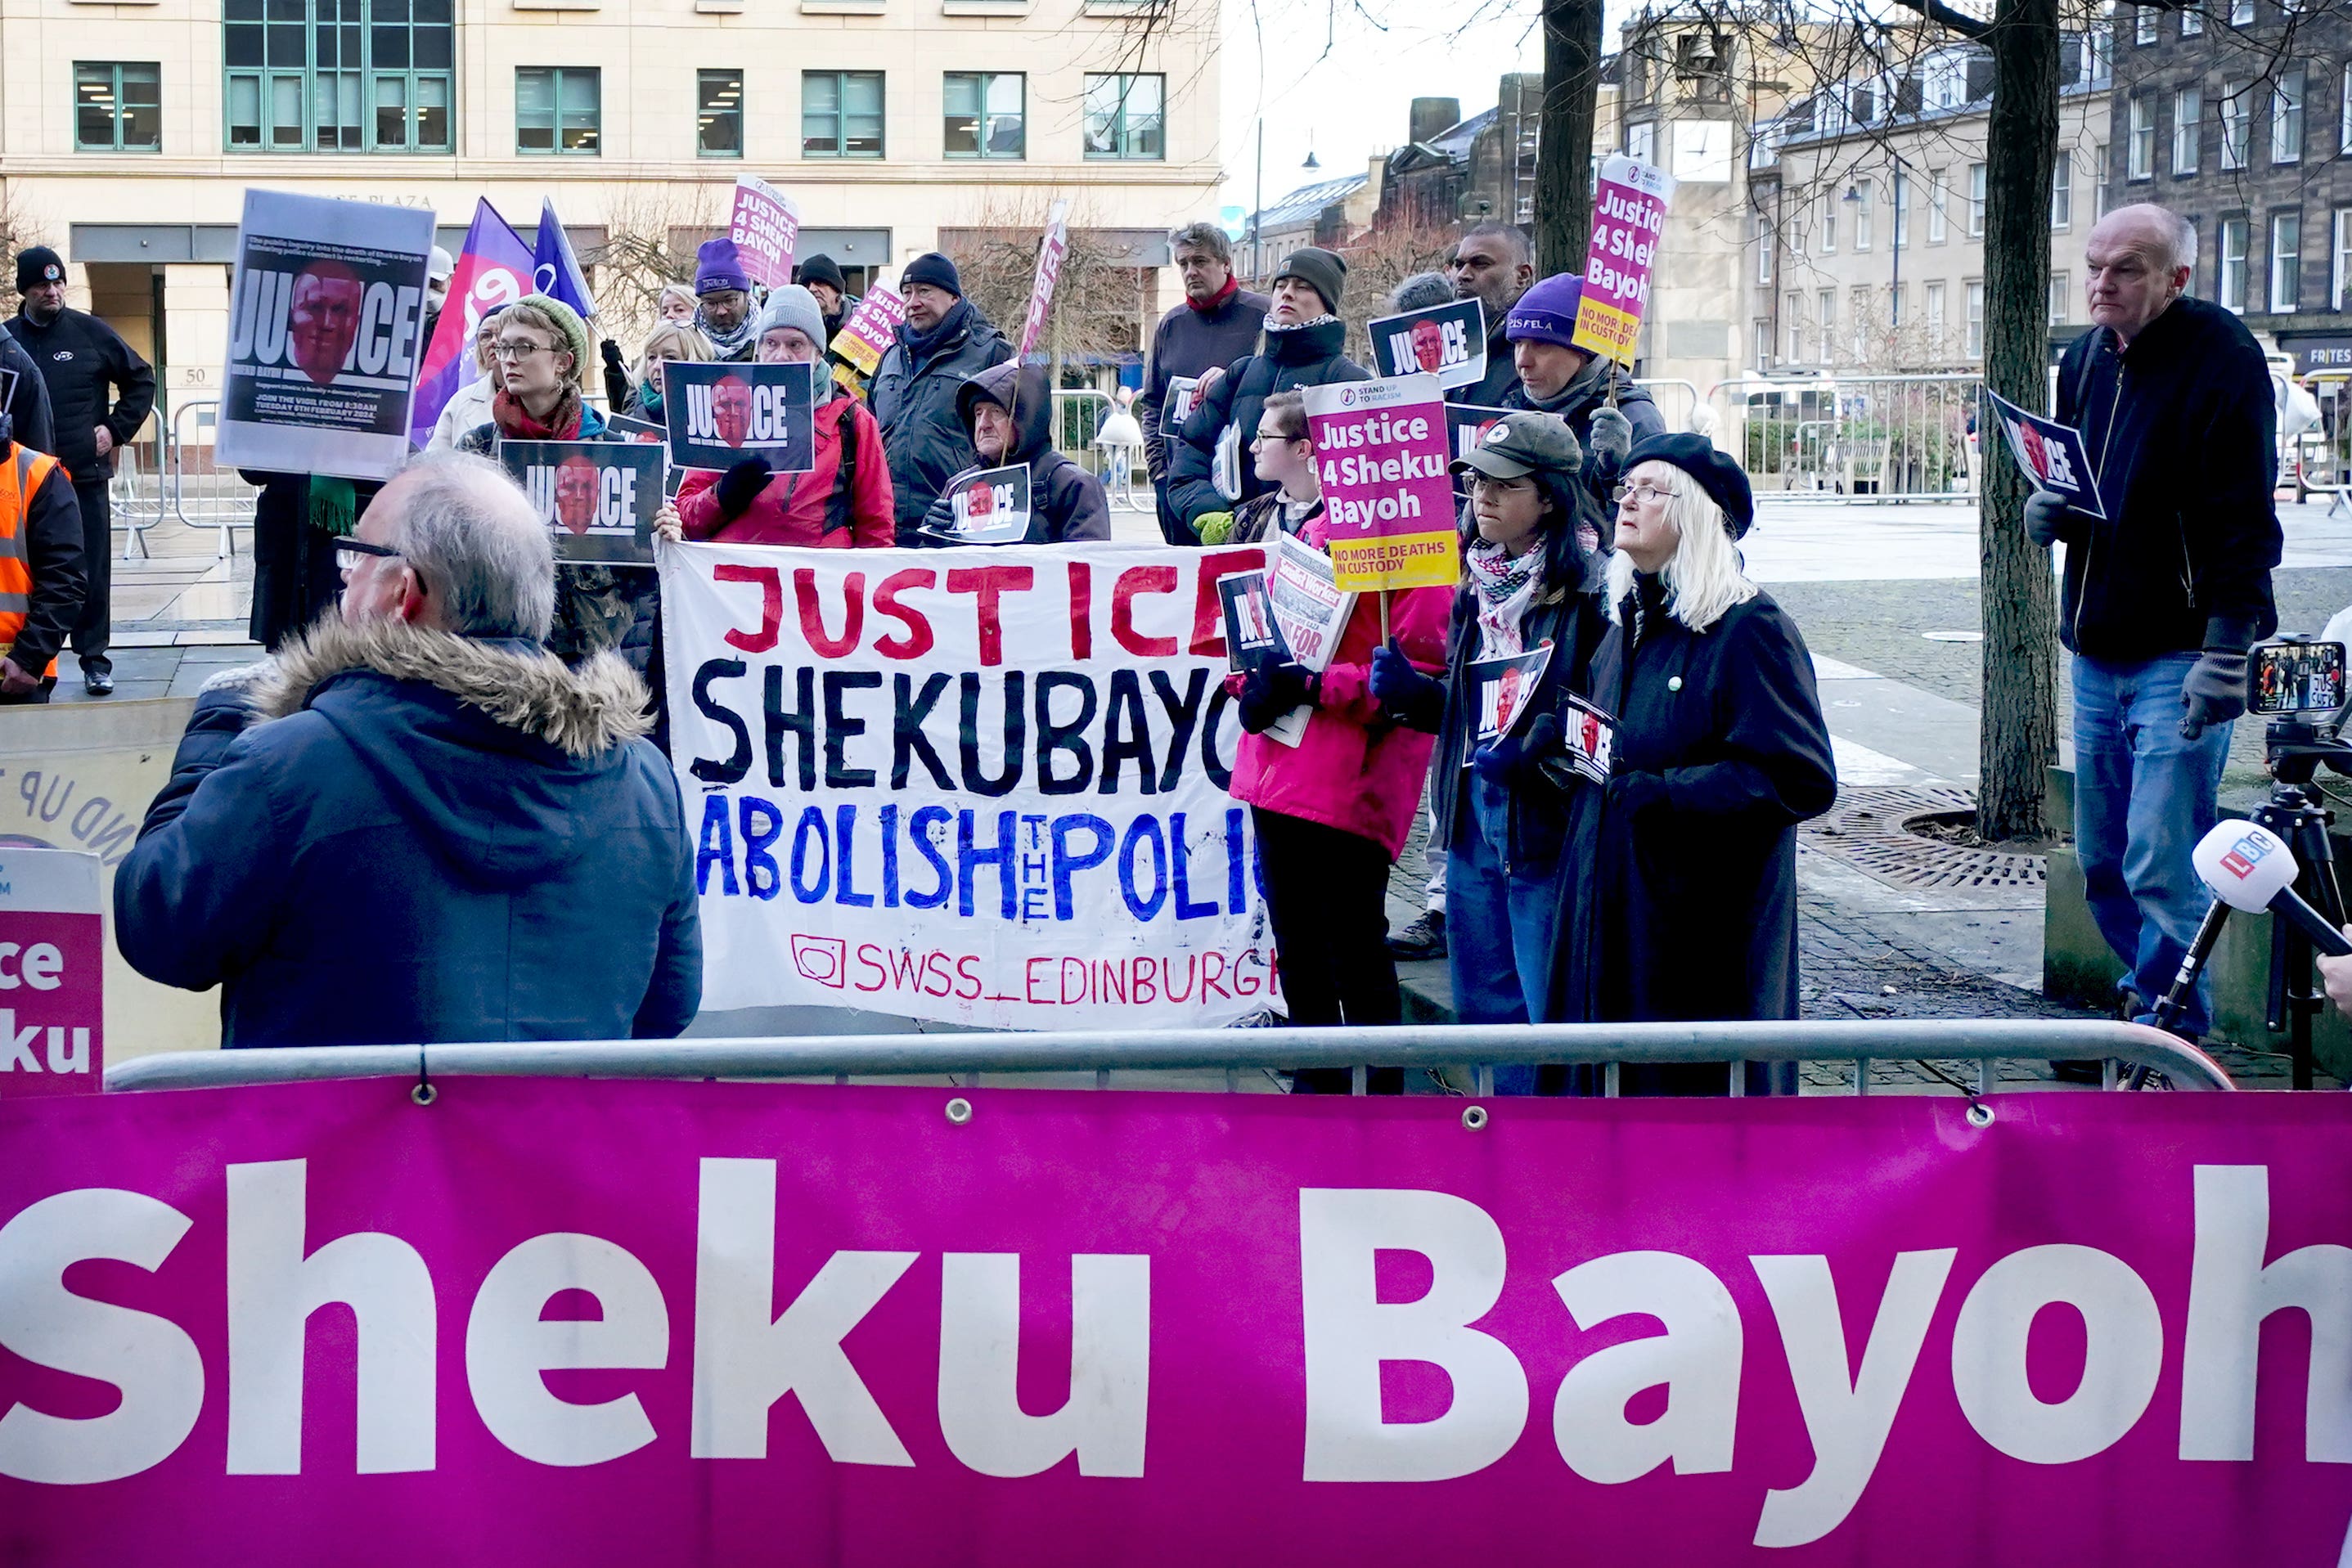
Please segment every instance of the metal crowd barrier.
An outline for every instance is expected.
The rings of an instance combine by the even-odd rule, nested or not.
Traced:
[[[209,437],[195,439],[195,433],[216,429],[220,399],[216,396],[184,400],[173,410],[168,429],[166,504],[173,517],[192,528],[218,528],[217,555],[224,558],[236,554],[233,530],[253,527],[257,488],[246,483],[235,470],[217,470],[213,464],[214,443]]]
[[[1902,375],[1738,376],[1717,383],[1707,399],[1719,422],[1715,439],[1743,462],[1761,501],[1801,497],[1810,502],[1974,502],[1978,454],[1969,428],[1981,403],[1981,377],[1971,373]]]
[[[2002,1060],[2105,1059],[2110,1086],[2118,1064],[2162,1072],[2179,1089],[2231,1091],[2229,1075],[2197,1048],[2149,1027],[2113,1020],[1890,1020],[1345,1028],[1295,1030],[1219,1029],[948,1034],[259,1049],[170,1053],[122,1061],[106,1069],[109,1092],[382,1077],[415,1077],[428,1098],[434,1078],[472,1076],[796,1079],[1093,1071],[1097,1087],[1108,1087],[1110,1071],[1224,1070],[1229,1092],[1244,1071],[1308,1067],[1472,1068],[1475,1098],[1491,1094],[1493,1066],[1563,1063],[1603,1065],[1606,1092],[1615,1093],[1619,1064],[1851,1062],[1853,1093],[1870,1092],[1868,1064],[1874,1061],[1960,1061],[1978,1064],[1970,1098],[1995,1089],[1993,1064]],[[1730,1093],[1744,1092],[1745,1073],[1729,1073]]]

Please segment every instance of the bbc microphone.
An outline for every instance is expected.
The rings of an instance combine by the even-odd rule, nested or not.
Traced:
[[[2294,890],[2299,869],[2287,844],[2272,831],[2252,821],[2230,821],[2218,824],[2198,843],[2191,858],[2199,877],[2220,903],[2231,909],[2249,913],[2273,913],[2294,921],[2321,954],[2331,956],[2352,956],[2352,941]]]

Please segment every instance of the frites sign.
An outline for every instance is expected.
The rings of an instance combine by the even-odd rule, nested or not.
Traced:
[[[1586,267],[1574,344],[1631,367],[1635,358],[1639,335],[1675,180],[1662,170],[1621,155],[1606,159],[1601,167],[1594,199],[1593,231]]]

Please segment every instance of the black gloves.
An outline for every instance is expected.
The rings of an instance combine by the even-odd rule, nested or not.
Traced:
[[[2037,489],[2028,497],[2024,507],[2023,518],[2026,531],[2035,543],[2046,548],[2055,545],[2064,538],[2076,520],[2088,516],[2078,511],[2057,490]]]
[[[715,486],[714,494],[722,519],[731,521],[740,517],[759,496],[771,476],[771,466],[764,458],[753,456],[738,463],[727,471]]]
[[[630,382],[620,346],[614,340],[602,340],[601,348],[605,387],[609,406],[617,413],[629,399]]]
[[[1613,827],[1635,828],[1648,816],[1671,805],[1663,776],[1649,772],[1629,772],[1612,777],[1607,789],[1607,810]]]
[[[605,339],[601,341],[601,350],[603,363],[610,371],[625,371],[624,356],[620,346],[614,340]]]
[[[2183,682],[2182,692],[2184,715],[2179,732],[2185,739],[2198,739],[2206,726],[2229,723],[2243,714],[2247,706],[2248,653],[2238,650],[2206,648]]]
[[[1445,698],[1444,682],[1422,673],[1410,663],[1393,636],[1386,646],[1375,650],[1370,666],[1370,689],[1383,714],[1399,724],[1423,733],[1435,734],[1441,729]]]
[[[1293,661],[1276,665],[1255,668],[1245,675],[1238,704],[1241,727],[1249,734],[1259,734],[1299,706],[1313,706],[1319,701],[1319,676]]]
[[[1481,775],[1499,786],[1517,787],[1540,777],[1540,764],[1547,758],[1559,754],[1565,734],[1557,716],[1546,712],[1531,721],[1525,735],[1506,735],[1478,748],[1470,758],[1473,768]]]

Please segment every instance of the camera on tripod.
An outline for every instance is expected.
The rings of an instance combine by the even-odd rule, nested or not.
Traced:
[[[2352,773],[2352,746],[2340,737],[2352,706],[2348,701],[2346,644],[2288,635],[2260,643],[2250,649],[2247,681],[2248,711],[2268,718],[2264,734],[2266,768],[2281,784],[2308,784],[2323,764],[2340,773]]]

